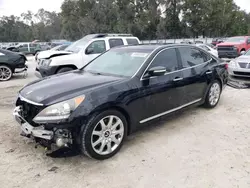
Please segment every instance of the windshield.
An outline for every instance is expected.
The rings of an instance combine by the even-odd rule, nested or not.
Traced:
[[[75,42],[66,48],[65,51],[73,52],[74,53],[78,53],[90,40],[94,38],[94,35],[86,35],[86,36],[79,40]]]
[[[55,51],[59,49],[62,45],[57,45],[59,46],[56,46],[50,49],[53,51]]]
[[[239,43],[244,42],[245,42],[245,37],[233,37],[228,39],[224,42],[241,42]]]
[[[249,50],[243,55],[250,56],[250,50]]]
[[[147,51],[139,49],[117,48],[118,49],[113,49],[107,52],[95,59],[89,64],[84,68],[85,71],[93,73],[103,74],[107,74],[121,76],[130,77],[134,75],[143,63],[150,53],[152,51]]]

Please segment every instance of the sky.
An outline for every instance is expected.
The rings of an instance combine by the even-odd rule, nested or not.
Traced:
[[[12,15],[19,16],[22,14],[20,13],[26,12],[29,10],[30,10],[35,13],[39,10],[37,9],[43,8],[46,10],[50,11],[54,11],[59,12],[60,10],[61,5],[63,1],[64,0],[0,0],[0,16],[4,16],[3,15],[7,16]]]
[[[29,10],[31,10],[32,12],[36,12],[39,10],[37,9],[43,8],[46,10],[59,12],[60,11],[60,7],[63,1],[64,0],[0,0],[0,16],[6,15],[7,16],[12,15],[19,16],[22,14],[20,13],[26,12]],[[235,1],[237,5],[241,7],[241,9],[245,10],[248,12],[250,12],[250,0],[233,0]]]

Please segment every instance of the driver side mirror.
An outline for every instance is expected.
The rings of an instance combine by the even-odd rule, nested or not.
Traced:
[[[94,49],[92,48],[87,48],[85,53],[88,54],[92,54],[94,51]]]
[[[153,67],[148,70],[146,76],[147,77],[157,76],[161,76],[165,74],[167,71],[165,67],[161,66],[156,66],[158,67]]]

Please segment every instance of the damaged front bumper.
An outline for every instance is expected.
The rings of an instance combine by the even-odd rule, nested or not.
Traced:
[[[15,108],[13,112],[13,116],[20,126],[22,132],[21,135],[29,138],[33,138],[42,145],[48,148],[51,148],[51,145],[54,144],[58,147],[60,148],[65,147],[69,147],[69,145],[73,144],[72,136],[70,131],[66,129],[58,129],[54,128],[53,130],[46,130],[44,126],[40,125],[42,126],[35,127],[30,124],[21,116],[22,109],[21,106],[19,106]]]
[[[33,136],[34,137],[41,138],[47,140],[52,140],[54,135],[53,131],[51,131],[45,130],[43,126],[35,127],[34,127],[27,122],[20,114],[21,110],[21,107],[16,107],[14,110],[13,114],[17,122],[19,123],[24,134],[26,134],[27,137]]]

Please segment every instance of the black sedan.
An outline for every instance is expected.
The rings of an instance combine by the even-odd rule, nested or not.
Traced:
[[[203,50],[195,46],[170,44],[171,45],[144,45],[121,47],[111,49],[95,59],[80,70],[64,73],[36,81],[24,87],[19,93],[14,112],[14,116],[21,126],[23,136],[31,137],[48,147],[53,143],[60,147],[69,147],[75,145],[85,154],[90,157],[101,160],[111,157],[117,153],[121,147],[126,136],[148,122],[184,108],[193,105],[203,105],[209,108],[213,108],[218,104],[222,90],[227,82],[228,76],[227,65],[215,57]]]
[[[26,69],[26,65],[25,64],[27,60],[25,56],[22,54],[21,54],[14,52],[8,50],[0,49],[0,81],[5,81],[9,80],[12,76],[17,70],[21,71]]]

